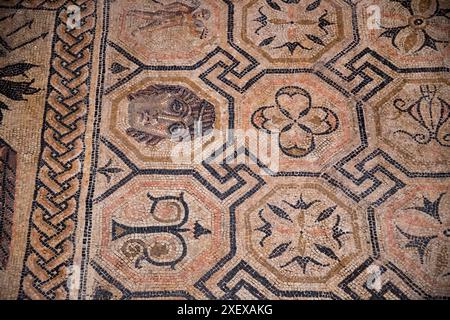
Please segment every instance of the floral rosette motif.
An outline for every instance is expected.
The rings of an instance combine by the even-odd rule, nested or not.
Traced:
[[[324,136],[336,131],[339,125],[339,121],[337,115],[330,109],[322,106],[318,107],[313,106],[310,94],[305,90],[299,87],[293,86],[289,86],[279,89],[275,96],[275,105],[269,106],[262,106],[253,113],[251,121],[256,128],[270,134],[278,134],[279,140],[279,146],[283,153],[292,157],[304,157],[311,153],[316,147],[316,138],[319,136]]]
[[[446,193],[441,193],[432,197],[423,196],[421,201],[414,205],[404,208],[401,215],[397,216],[396,227],[402,248],[408,251],[413,257],[419,261],[422,266],[425,265],[427,273],[438,279],[449,279],[450,273],[450,265],[449,261],[450,249],[450,217],[447,213],[445,203]]]
[[[432,0],[422,0],[400,1],[392,0],[383,7],[383,15],[381,26],[384,30],[380,35],[380,37],[390,38],[393,46],[404,54],[415,53],[419,52],[427,47],[438,52],[440,45],[445,45],[449,42],[450,22],[450,9],[447,1],[447,6],[444,1]]]

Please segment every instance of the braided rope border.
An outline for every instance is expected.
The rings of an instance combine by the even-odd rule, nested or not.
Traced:
[[[74,255],[74,242],[77,219],[85,144],[84,139],[87,120],[92,52],[96,23],[96,2],[92,0],[76,0],[69,3],[78,5],[81,9],[81,28],[69,30],[65,25],[66,17],[65,6],[58,0],[54,38],[41,141],[41,151],[37,176],[33,207],[30,217],[28,237],[18,299],[69,299],[68,281]]]

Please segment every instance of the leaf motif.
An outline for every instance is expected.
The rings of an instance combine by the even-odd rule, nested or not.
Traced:
[[[301,193],[300,196],[296,203],[294,204],[292,204],[288,202],[285,200],[282,201],[291,207],[291,208],[295,209],[299,209],[306,210],[310,208],[313,205],[320,202],[320,200],[314,200],[310,202],[305,202],[302,195]]]
[[[281,11],[281,7],[275,2],[272,0],[266,0],[267,4],[273,9],[279,11]]]
[[[278,246],[270,253],[268,257],[269,259],[273,259],[282,255],[288,248],[291,243],[291,240],[290,242],[284,243]]]
[[[392,38],[397,36],[401,29],[399,28],[390,28],[382,32],[379,36],[380,37]]]
[[[314,35],[310,34],[306,34],[306,37],[313,42],[320,45],[325,46],[325,45],[322,40],[318,37]]]
[[[315,244],[315,247],[322,253],[330,258],[334,260],[339,261],[339,259],[332,249],[326,246],[321,245],[317,244]]]
[[[267,38],[263,40],[259,43],[259,47],[267,46],[268,45],[273,42],[273,41],[275,38],[275,36],[273,36],[268,38]]]
[[[0,94],[5,96],[12,100],[21,101],[25,100],[23,95],[31,95],[41,90],[33,87],[32,86],[34,80],[27,82],[17,82],[6,80],[0,79]]]
[[[4,102],[0,101],[0,110],[9,110],[9,108]]]
[[[325,13],[320,16],[319,19],[319,25],[318,23],[319,28],[325,32],[325,35],[328,35],[329,33],[326,27],[334,24],[332,23],[326,19],[328,13],[325,9]]]
[[[435,40],[426,33],[424,33],[425,39],[424,44],[423,42],[423,47],[428,47],[434,50],[438,51],[438,49],[436,45],[436,40]]]
[[[319,215],[316,220],[316,222],[319,222],[324,220],[330,217],[337,207],[336,205],[334,206],[332,206],[322,211]]]
[[[110,168],[105,168],[104,171],[110,173],[119,173],[123,171],[121,168],[117,168],[114,167]]]
[[[0,102],[0,125],[2,124],[3,116],[4,118],[3,111],[4,110],[9,110],[9,108],[6,104],[1,101]]]
[[[124,67],[124,66],[116,62],[115,62],[111,65],[110,69],[113,74],[117,74],[129,69],[128,67]]]
[[[319,7],[321,3],[321,0],[317,0],[313,2],[306,7],[306,11],[312,11]]]
[[[211,231],[208,229],[204,227],[197,221],[196,220],[194,227],[194,239],[198,239],[203,235],[211,234]]]
[[[289,215],[281,208],[275,205],[268,204],[269,207],[274,214],[283,219],[288,221],[292,222],[292,221]]]
[[[27,71],[34,67],[37,67],[37,65],[26,63],[18,63],[10,65],[0,68],[0,77],[13,76],[22,75]]]
[[[255,231],[259,231],[265,234],[264,235],[261,239],[260,238],[259,245],[262,247],[264,247],[264,241],[269,237],[272,235],[272,226],[265,218],[264,220],[263,213],[264,209],[261,209],[258,215],[261,221],[264,222],[264,225],[256,229],[255,230]]]
[[[112,159],[108,159],[110,160],[102,167],[98,169],[98,172],[106,177],[108,184],[111,180],[111,175],[109,174],[114,174],[119,173],[123,171],[121,168],[114,167],[110,167],[112,163]]]

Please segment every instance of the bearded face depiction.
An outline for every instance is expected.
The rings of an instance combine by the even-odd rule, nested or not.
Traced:
[[[215,116],[214,106],[206,100],[200,98],[192,91],[182,86],[176,85],[152,85],[144,89],[128,95],[129,104],[128,107],[128,121],[130,126],[127,130],[126,133],[137,141],[143,143],[148,146],[154,146],[164,139],[172,139],[181,140],[190,135],[193,139],[197,134],[204,135],[214,126]]]

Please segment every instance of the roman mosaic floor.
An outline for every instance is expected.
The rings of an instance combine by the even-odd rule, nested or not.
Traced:
[[[450,17],[450,0],[0,0],[0,299],[450,299]]]

